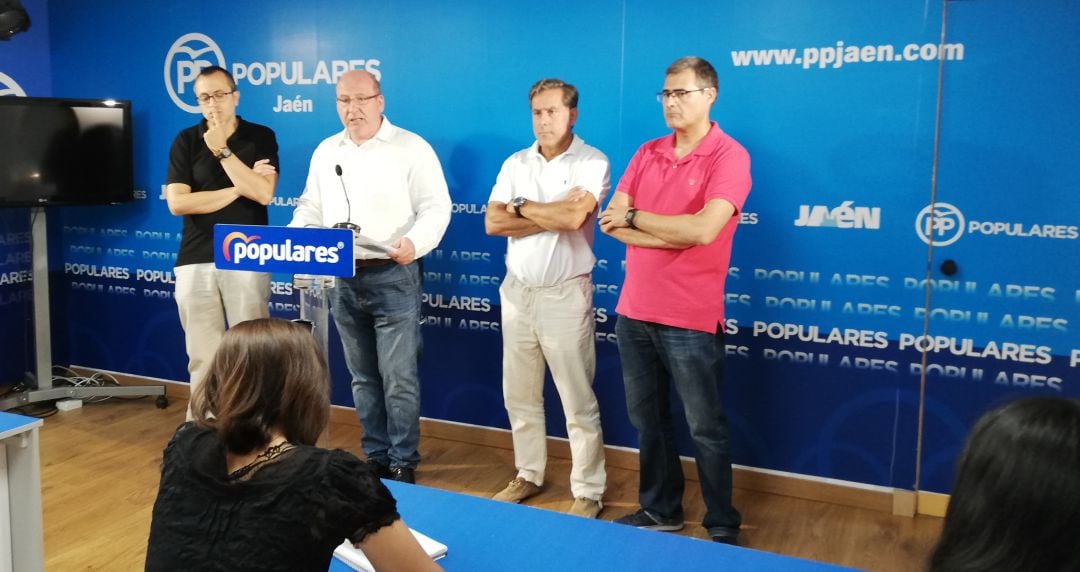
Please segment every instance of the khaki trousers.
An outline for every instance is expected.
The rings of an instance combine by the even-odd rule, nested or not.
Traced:
[[[503,386],[505,405],[510,419],[518,477],[537,484],[543,484],[547,453],[543,392],[545,363],[550,370],[562,404],[572,457],[571,488],[573,496],[601,500],[606,484],[603,441],[598,404],[592,388],[596,366],[591,277],[583,276],[549,287],[530,287],[508,275],[500,287],[503,343]]]
[[[212,263],[202,263],[175,267],[175,295],[189,359],[190,389],[193,395],[196,388],[206,376],[227,324],[231,326],[247,320],[269,317],[270,277],[268,273],[216,269]],[[189,406],[188,419],[191,419]]]

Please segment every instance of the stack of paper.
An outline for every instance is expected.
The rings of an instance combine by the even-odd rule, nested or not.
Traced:
[[[376,572],[373,566],[363,552],[346,540],[334,550],[334,556],[354,570],[365,572]],[[415,530],[409,529],[423,549],[429,556],[436,560],[442,557],[447,553],[448,547]]]

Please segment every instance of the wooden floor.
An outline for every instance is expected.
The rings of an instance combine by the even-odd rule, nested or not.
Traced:
[[[120,571],[142,570],[152,506],[158,483],[162,449],[184,416],[186,401],[176,398],[167,410],[158,410],[150,399],[124,401],[115,399],[47,417],[41,431],[42,483],[47,571],[95,570]],[[920,569],[942,526],[940,519],[929,517],[905,518],[877,512],[736,489],[734,499],[744,518],[742,545],[756,549],[870,570],[907,571]],[[420,444],[423,461],[416,476],[419,484],[488,497],[502,488],[514,475],[512,451],[425,437]],[[636,508],[637,472],[609,468],[605,508],[599,517],[610,521]],[[526,503],[552,510],[567,511],[571,502],[568,484],[569,461],[552,458],[544,491]],[[685,501],[688,523],[681,535],[705,537],[699,525],[703,510],[698,485],[689,481]],[[359,454],[357,427],[334,424],[330,430],[330,445]]]

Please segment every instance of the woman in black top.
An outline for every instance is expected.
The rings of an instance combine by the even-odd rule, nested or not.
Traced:
[[[334,548],[346,538],[363,551],[378,570],[440,570],[417,543],[397,513],[395,500],[366,464],[346,451],[317,449],[313,444],[327,425],[329,410],[329,381],[325,363],[308,327],[274,318],[242,322],[225,333],[207,378],[191,397],[194,420],[181,426],[165,449],[159,493],[154,506],[145,570],[219,570],[233,572],[244,570],[327,571]]]
[[[1077,540],[1080,534],[1080,400],[1054,397],[1035,397],[1014,401],[985,413],[973,428],[959,462],[959,468],[940,539],[931,556],[928,567],[931,572],[1074,572],[1080,570],[1080,551]]]

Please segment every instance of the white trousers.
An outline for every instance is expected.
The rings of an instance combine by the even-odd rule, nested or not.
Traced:
[[[602,432],[597,401],[592,388],[596,366],[591,277],[582,276],[551,287],[531,287],[508,275],[500,287],[503,343],[503,392],[512,432],[518,476],[536,484],[543,484],[547,453],[543,392],[545,363],[550,370],[563,407],[572,458],[571,489],[574,496],[600,500],[605,489],[606,477]]]
[[[212,263],[201,263],[175,267],[175,295],[189,359],[188,367],[191,393],[208,373],[211,362],[226,328],[226,323],[231,326],[244,321],[269,317],[270,275],[266,273],[216,269]],[[190,421],[190,407],[187,415]]]

